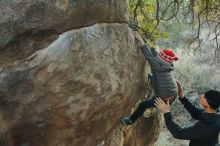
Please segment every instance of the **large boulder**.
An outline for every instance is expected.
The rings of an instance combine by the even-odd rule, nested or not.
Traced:
[[[135,145],[144,146],[153,142],[157,136],[160,118],[156,112],[149,118],[141,118],[134,126],[124,127],[120,125],[119,121],[122,116],[129,114],[138,100],[146,94],[151,95],[144,80],[144,70],[145,60],[140,50],[136,47],[134,38],[131,30],[126,23],[128,18],[128,13],[124,0],[98,0],[70,1],[66,0],[46,1],[35,0],[37,1],[17,0],[11,1],[1,0],[0,3],[0,45],[0,124],[1,128],[0,133],[0,145],[7,146],[120,146],[124,145],[131,146]]]
[[[92,25],[96,23],[115,23],[113,22],[122,23],[126,23],[129,17],[125,0],[45,0],[15,0],[11,1],[5,0],[0,0],[0,60],[1,64],[8,64],[8,62],[12,62],[19,59],[23,59],[38,50],[47,47],[50,43],[56,39],[58,35],[66,31]],[[7,57],[6,57],[2,54],[7,54]]]
[[[1,127],[5,134],[3,140],[4,144],[10,146],[26,144],[33,146],[46,145],[50,146],[59,145],[72,145],[76,146],[81,145],[89,146],[96,145],[103,141],[113,130],[116,126],[121,116],[132,107],[139,97],[144,97],[143,67],[144,63],[140,50],[135,49],[134,43],[134,39],[131,34],[131,31],[126,24],[97,24],[90,27],[69,31],[63,34],[47,48],[37,52],[31,56],[8,67],[1,70],[0,75],[0,107],[1,117],[0,119]]]

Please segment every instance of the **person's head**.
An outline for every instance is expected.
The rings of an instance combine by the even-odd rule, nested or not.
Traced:
[[[220,105],[220,92],[215,90],[208,90],[207,92],[201,95],[200,96],[200,103],[205,109],[210,108],[214,110],[217,110]]]
[[[168,48],[161,50],[158,54],[156,58],[157,58],[158,61],[162,63],[167,65],[171,65],[174,61],[178,61],[179,59],[177,55],[169,48]]]

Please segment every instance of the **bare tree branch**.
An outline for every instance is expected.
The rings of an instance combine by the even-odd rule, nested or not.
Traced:
[[[216,29],[219,28],[220,22],[220,1],[206,0],[191,0],[187,1],[183,0],[156,0],[155,9],[155,14],[154,18],[150,17],[149,16],[144,10],[147,6],[148,1],[139,0],[135,1],[134,0],[130,0],[134,5],[134,13],[133,17],[135,21],[139,21],[137,19],[138,14],[143,15],[145,20],[150,24],[154,24],[153,28],[149,33],[149,30],[144,30],[147,28],[141,27],[136,27],[139,29],[146,35],[149,36],[154,36],[155,30],[159,31],[160,27],[160,26],[164,26],[166,28],[170,26],[166,24],[169,21],[173,21],[173,20],[177,22],[179,26],[179,29],[181,29],[181,26],[179,18],[182,19],[180,16],[187,19],[188,20],[191,15],[191,21],[187,21],[188,24],[191,24],[193,28],[197,28],[197,30],[196,34],[190,41],[188,45],[189,46],[193,45],[196,41],[199,45],[195,49],[201,52],[201,29],[205,26],[209,28],[208,31],[208,36],[210,36],[213,25],[216,26],[215,29],[214,37],[212,40],[220,51],[218,39],[220,34],[220,32]],[[216,51],[216,54],[220,53],[220,52]]]
[[[133,19],[136,20],[137,16],[137,11],[138,7],[140,7],[142,3],[142,0],[138,0],[138,1],[135,7],[134,11],[134,15]]]

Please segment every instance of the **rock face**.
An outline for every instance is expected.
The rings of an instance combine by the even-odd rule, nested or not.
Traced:
[[[161,122],[162,116],[156,109],[147,109],[143,117],[140,118],[134,125],[126,127],[121,127],[121,125],[118,125],[114,130],[106,142],[106,145],[111,146],[154,146],[155,143],[157,139],[162,125],[162,120]],[[147,91],[147,95],[146,97],[147,99],[152,97],[152,90],[149,85],[149,83],[148,82]],[[135,109],[141,101],[137,102],[134,108],[132,108],[132,110],[136,110]],[[142,100],[146,100],[145,98]]]
[[[0,24],[1,47],[0,90],[0,145],[9,146],[95,146],[100,145],[118,146],[123,145],[132,146],[136,144],[139,146],[148,144],[158,135],[151,137],[157,133],[158,123],[153,121],[158,121],[156,114],[150,118],[140,120],[136,125],[125,128],[119,124],[119,120],[124,114],[129,114],[130,110],[140,98],[144,96],[146,89],[146,85],[143,79],[144,67],[144,60],[140,50],[136,49],[135,42],[131,30],[125,22],[128,14],[125,2],[121,0],[99,0],[75,1],[62,0],[50,1],[14,1],[8,2],[4,0],[0,2],[1,7]],[[15,14],[11,6],[19,11]],[[9,21],[9,19],[14,18],[14,21]],[[57,32],[62,33],[58,37]],[[118,139],[117,134],[121,136]]]
[[[19,59],[23,59],[31,54],[37,50],[42,49],[46,47],[53,41],[57,38],[57,35],[62,33],[68,30],[75,29],[83,27],[92,25],[96,23],[101,23],[105,22],[112,23],[116,22],[119,23],[123,23],[128,21],[128,15],[127,8],[126,4],[124,0],[44,0],[15,0],[11,1],[5,0],[0,0],[0,37],[1,35],[0,44],[0,60],[1,64],[3,63],[12,62]],[[2,54],[8,54],[6,59]]]

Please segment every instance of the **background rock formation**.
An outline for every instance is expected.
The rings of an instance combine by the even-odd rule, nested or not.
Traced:
[[[7,146],[68,146],[125,145],[147,145],[158,135],[151,137],[158,132],[157,119],[156,113],[150,118],[141,120],[135,126],[124,128],[119,124],[119,120],[124,114],[129,114],[130,110],[141,97],[144,97],[146,85],[143,79],[144,67],[144,59],[140,51],[136,48],[134,39],[131,30],[127,24],[129,14],[126,8],[126,3],[122,0],[106,0],[72,1],[65,0],[47,1],[28,1],[24,0],[8,1],[2,0],[0,3],[0,72],[0,121],[1,133],[0,144]],[[120,140],[114,136],[120,134]]]

